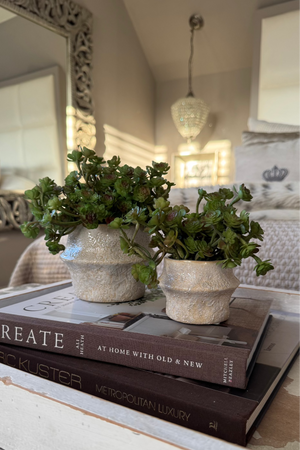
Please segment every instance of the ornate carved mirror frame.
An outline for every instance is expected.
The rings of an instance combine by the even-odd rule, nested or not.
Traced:
[[[0,0],[0,6],[10,11],[50,30],[66,38],[67,44],[67,77],[70,81],[69,96],[67,93],[67,115],[74,118],[75,129],[73,129],[75,148],[79,145],[84,145],[93,150],[96,143],[96,134],[95,121],[93,116],[94,110],[91,91],[92,81],[91,75],[92,63],[92,14],[86,9],[78,5],[73,0]],[[0,196],[0,231],[16,228],[31,216],[26,202],[21,194],[1,191]]]

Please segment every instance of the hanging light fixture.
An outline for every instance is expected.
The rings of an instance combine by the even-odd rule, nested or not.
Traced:
[[[188,92],[187,96],[176,101],[171,107],[171,112],[173,120],[177,129],[184,139],[185,137],[188,143],[195,139],[202,129],[206,122],[209,111],[209,108],[203,100],[195,98],[192,88],[192,64],[194,47],[193,46],[194,31],[203,27],[204,23],[203,18],[198,15],[192,15],[189,20],[191,34],[190,43],[190,57],[188,63]]]

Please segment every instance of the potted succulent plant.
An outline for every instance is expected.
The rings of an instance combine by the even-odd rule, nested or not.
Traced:
[[[257,255],[260,246],[252,240],[257,239],[263,241],[263,230],[258,222],[250,221],[249,214],[245,210],[238,214],[235,204],[241,200],[250,202],[252,198],[249,190],[242,184],[238,190],[233,186],[233,190],[224,188],[209,194],[202,189],[197,190],[199,195],[196,208],[196,212],[192,213],[183,205],[171,207],[166,198],[157,199],[150,217],[145,215],[147,210],[136,208],[126,214],[124,220],[117,218],[108,225],[121,231],[121,245],[123,252],[132,255],[138,255],[146,261],[147,265],[138,263],[133,265],[132,272],[134,278],[153,288],[159,283],[167,298],[166,311],[170,318],[184,323],[214,323],[226,320],[229,316],[229,303],[231,295],[240,283],[233,273],[233,268],[241,264],[243,259],[253,257],[256,263],[255,269],[257,276],[264,275],[274,268],[269,260],[263,262]],[[135,240],[140,227],[144,227],[144,231],[151,235],[150,247],[157,250],[152,255]],[[136,232],[132,238],[127,233],[126,227],[130,224],[136,225]],[[157,267],[164,260],[163,273],[158,281],[157,275]],[[206,201],[201,211],[199,211],[201,200]]]
[[[129,217],[132,210],[142,210],[146,222],[154,208],[154,201],[161,197],[167,199],[172,184],[163,177],[169,169],[168,164],[154,162],[144,170],[139,167],[121,166],[119,157],[115,156],[106,162],[93,151],[84,147],[69,154],[67,159],[77,165],[77,170],[73,171],[66,177],[64,186],[57,186],[55,182],[48,177],[44,178],[32,189],[25,192],[25,196],[29,201],[34,220],[22,224],[21,229],[25,236],[35,239],[41,228],[45,228],[45,238],[47,247],[53,255],[63,251],[60,256],[67,265],[70,271],[76,295],[83,300],[103,302],[132,300],[143,296],[145,288],[144,283],[138,283],[131,277],[131,265],[142,261],[137,252],[129,258],[122,251],[119,244],[119,232],[107,226],[112,221],[125,216]],[[145,249],[151,238],[144,233],[136,237],[136,229],[132,226],[127,229],[128,236],[135,240],[135,246],[142,245]],[[63,245],[64,236],[68,236],[67,245]]]

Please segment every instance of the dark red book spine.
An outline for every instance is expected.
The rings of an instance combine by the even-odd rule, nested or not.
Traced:
[[[194,342],[177,340],[167,337],[130,333],[120,330],[101,328],[96,325],[86,324],[74,324],[30,318],[2,313],[0,317],[0,342],[30,348],[116,364],[153,371],[245,389],[247,382],[246,367],[249,349],[220,346],[199,342],[196,346]]]
[[[256,401],[229,395],[226,388],[220,388],[225,391],[213,389],[203,385],[188,383],[172,378],[158,374],[116,365],[98,362],[8,345],[0,344],[0,362],[17,369],[98,397],[170,422],[194,430],[241,445],[246,445],[246,423],[247,419],[257,405]]]

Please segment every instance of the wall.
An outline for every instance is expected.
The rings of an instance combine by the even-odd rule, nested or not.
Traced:
[[[97,145],[96,149],[99,154],[104,154],[104,140],[103,125],[107,124],[127,133],[131,134],[154,145],[154,118],[155,84],[154,79],[122,0],[80,0],[75,2],[86,8],[93,14],[93,94],[95,106],[95,115],[97,130]],[[6,46],[0,46],[0,81],[4,80],[58,64],[66,71],[66,47],[64,38],[42,27],[24,19],[17,17],[0,24],[0,42],[5,42]]]
[[[93,92],[95,103],[95,116],[97,127],[97,151],[102,154],[104,150],[104,137],[102,126],[107,124],[150,143],[154,145],[154,120],[155,82],[146,59],[124,5],[121,0],[78,0],[77,3],[89,9],[93,15],[93,38],[94,46],[93,79],[94,83]]]
[[[210,107],[211,120],[208,121],[205,127],[195,141],[199,141],[202,148],[208,140],[220,140],[227,139],[232,142],[232,148],[241,144],[241,135],[242,131],[247,129],[247,120],[249,116],[250,98],[251,68],[244,69],[221,73],[201,76],[193,79],[193,87],[195,96],[203,99]],[[171,155],[178,152],[178,146],[185,141],[178,132],[172,120],[170,109],[172,104],[178,99],[186,96],[187,92],[187,78],[158,84],[156,95],[156,145],[168,145],[168,150],[169,162],[171,162]],[[211,129],[208,124],[212,124]]]

